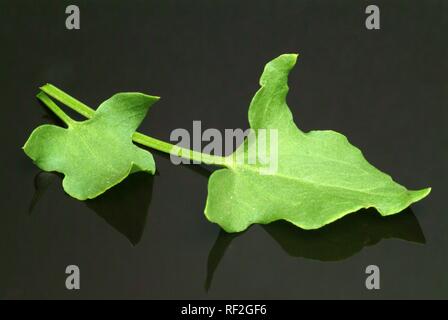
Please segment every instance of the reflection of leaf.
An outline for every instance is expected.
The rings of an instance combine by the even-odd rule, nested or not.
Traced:
[[[264,228],[290,256],[307,258],[315,260],[328,261],[335,261],[345,259],[360,251],[365,247],[375,245],[382,239],[395,238],[418,243],[425,243],[425,238],[415,216],[409,208],[407,214],[392,216],[383,218],[374,212],[365,212],[354,215],[350,215],[344,219],[336,222],[322,229],[309,231],[304,230],[299,232],[288,223],[284,222],[279,222],[264,226]]]
[[[152,187],[154,177],[143,173],[136,173],[131,175],[122,183],[113,187],[106,193],[94,199],[85,202],[86,206],[95,212],[117,231],[127,237],[134,246],[140,241],[145,227],[148,211],[152,196]],[[35,193],[31,202],[30,209],[34,208],[35,204],[39,201],[51,183],[59,178],[57,174],[44,172],[39,172],[35,178]]]
[[[30,214],[34,210],[35,206],[43,195],[49,186],[57,179],[57,175],[53,173],[50,173],[42,171],[43,172],[40,172],[35,176],[34,183],[35,192],[30,203],[28,211]]]
[[[75,121],[65,116],[64,121],[68,125],[67,129],[52,125],[43,125],[34,130],[24,147],[24,151],[42,170],[60,172],[64,174],[63,186],[65,191],[71,196],[81,200],[94,198],[108,189],[122,181],[131,173],[139,171],[155,172],[155,166],[152,154],[132,144],[132,136],[138,126],[144,118],[149,108],[159,98],[137,93],[119,93],[102,103],[91,119],[80,122]],[[45,104],[60,110],[42,91],[38,98],[45,100]]]
[[[218,224],[228,232],[237,232],[245,230],[250,224],[257,223],[265,224],[278,220],[286,220],[303,229],[317,229],[361,208],[375,207],[383,216],[398,213],[413,203],[423,198],[430,192],[430,188],[417,191],[410,191],[393,181],[391,177],[381,172],[366,161],[360,150],[350,144],[345,136],[333,131],[313,131],[306,133],[297,128],[289,108],[286,103],[288,74],[295,64],[297,55],[285,53],[267,64],[260,80],[261,87],[254,97],[249,108],[249,125],[255,132],[256,139],[247,139],[229,158],[238,157],[247,161],[230,161],[229,169],[218,170],[211,175],[208,187],[208,196],[205,213],[209,220]],[[260,158],[255,164],[250,155],[256,154],[260,143],[267,146],[266,158],[272,160],[266,164]],[[270,141],[271,137],[275,137],[275,131],[279,140]],[[264,134],[266,129],[274,131]],[[278,167],[274,164],[278,158]]]
[[[215,242],[212,248],[209,253],[208,261],[207,266],[207,275],[205,283],[205,288],[207,292],[211,285],[214,273],[224,255],[224,254],[234,238],[238,237],[241,234],[235,233],[227,233],[221,229]]]
[[[140,240],[144,230],[149,206],[152,196],[153,176],[142,173],[137,173],[131,175],[122,183],[114,187],[107,192],[94,199],[86,201],[86,205],[93,210],[115,229],[127,237],[133,245],[136,245]]]
[[[286,222],[280,221],[263,226],[264,230],[275,240],[286,253],[290,256],[322,261],[336,261],[346,259],[361,251],[364,247],[375,245],[383,239],[395,238],[418,243],[425,243],[425,239],[417,219],[409,208],[405,214],[387,217],[381,217],[371,209],[367,209],[354,214],[318,230],[301,230]],[[209,254],[207,266],[207,275],[205,285],[207,292],[210,287],[214,273],[224,255],[226,250],[234,239],[245,233],[229,234],[221,230]]]

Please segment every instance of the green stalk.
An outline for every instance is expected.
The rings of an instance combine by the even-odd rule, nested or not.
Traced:
[[[230,166],[230,161],[225,157],[206,154],[177,146],[172,144],[143,134],[138,132],[135,132],[132,137],[133,141],[150,148],[166,153],[191,160],[211,165],[226,166]],[[65,114],[48,96],[49,96],[89,119],[92,118],[95,113],[94,109],[93,109],[54,86],[50,84],[47,84],[40,88],[44,94],[40,93],[37,96],[42,102],[54,112],[56,116],[57,116],[68,125],[74,121]]]
[[[43,92],[39,92],[36,97],[43,103],[60,119],[68,126],[72,126],[76,121],[72,119],[61,109],[52,101],[48,95]]]

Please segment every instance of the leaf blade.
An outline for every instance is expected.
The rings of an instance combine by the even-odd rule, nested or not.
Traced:
[[[410,191],[392,180],[390,176],[380,171],[366,161],[360,150],[352,145],[345,136],[331,130],[303,132],[296,126],[286,102],[288,74],[295,64],[297,55],[286,54],[278,57],[267,64],[260,80],[261,87],[255,95],[249,109],[249,121],[258,141],[258,132],[262,129],[275,129],[278,133],[278,170],[273,174],[266,174],[262,165],[258,162],[254,164],[233,164],[212,174],[209,181],[208,192],[205,214],[210,221],[217,223],[228,232],[241,232],[254,223],[266,224],[278,220],[286,220],[303,229],[317,229],[359,209],[374,207],[384,216],[398,213],[413,203],[422,199],[430,192],[430,188],[414,191]],[[255,148],[258,143],[251,143],[246,139],[243,145],[236,150],[235,154]]]
[[[35,129],[23,147],[25,153],[42,169],[48,171],[56,171],[65,175],[63,182],[64,189],[69,195],[80,200],[92,199],[124,180],[132,172],[143,171],[154,174],[155,170],[155,164],[152,155],[147,151],[139,148],[132,143],[132,136],[151,106],[156,102],[159,98],[136,93],[120,93],[105,101],[97,110],[91,119],[80,122],[72,121],[66,129],[52,125],[44,125]]]

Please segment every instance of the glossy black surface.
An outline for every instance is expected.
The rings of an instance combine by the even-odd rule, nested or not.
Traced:
[[[448,1],[375,1],[381,10],[381,31],[367,31],[364,25],[366,1],[76,1],[81,10],[81,31],[65,30],[65,8],[71,1],[0,1],[1,70],[0,75],[2,104],[0,133],[2,138],[0,224],[0,298],[442,298],[448,298],[448,251],[446,191],[448,80]],[[178,128],[192,129],[192,120],[202,120],[202,128],[247,128],[247,106],[258,87],[258,79],[265,62],[284,52],[299,52],[301,57],[290,77],[289,103],[297,123],[303,129],[333,129],[344,134],[362,150],[369,161],[409,188],[434,187],[429,197],[397,216],[383,219],[373,210],[347,217],[321,230],[303,231],[283,222],[253,227],[241,234],[226,234],[205,219],[203,213],[207,192],[208,168],[172,165],[166,156],[154,153],[159,172],[154,178],[139,173],[96,200],[82,202],[71,198],[62,191],[61,176],[40,172],[20,149],[35,126],[54,121],[35,98],[39,86],[50,81],[93,107],[118,91],[138,91],[161,96],[162,100],[153,107],[139,130],[168,141],[171,130]],[[364,286],[366,265],[377,264],[381,271],[381,290],[368,292]],[[81,291],[65,290],[65,266],[75,264],[81,268]]]

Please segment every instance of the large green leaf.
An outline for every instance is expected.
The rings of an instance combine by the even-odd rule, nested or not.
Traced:
[[[64,174],[63,186],[65,191],[73,197],[82,200],[94,198],[125,179],[131,173],[139,171],[155,173],[155,163],[151,154],[132,143],[132,136],[144,118],[150,106],[156,102],[159,98],[138,93],[120,93],[115,95],[101,104],[91,119],[80,122],[65,117],[68,129],[53,125],[42,125],[34,130],[23,148],[25,152],[43,171],[56,171]],[[40,93],[40,98],[49,106],[59,109],[44,93]]]
[[[288,89],[287,80],[289,72],[295,64],[298,55],[286,54],[278,57],[267,64],[260,80],[261,87],[252,100],[249,110],[249,121],[258,141],[260,129],[277,129],[278,141],[278,169],[274,172],[266,171],[266,165],[259,161],[253,164],[248,163],[247,156],[256,145],[253,140],[247,140],[229,157],[229,168],[219,170],[213,173],[209,180],[207,201],[205,211],[206,217],[211,221],[217,223],[228,232],[238,232],[244,230],[253,223],[265,224],[278,220],[286,220],[303,229],[314,229],[319,228],[361,208],[374,207],[384,216],[400,212],[411,204],[423,198],[430,192],[430,188],[415,191],[411,191],[393,181],[391,177],[380,171],[367,162],[359,149],[350,144],[345,136],[333,131],[312,131],[305,133],[296,127],[286,101]],[[246,159],[245,163],[236,162],[234,157],[243,153]],[[274,149],[268,138],[267,154],[272,153]]]

